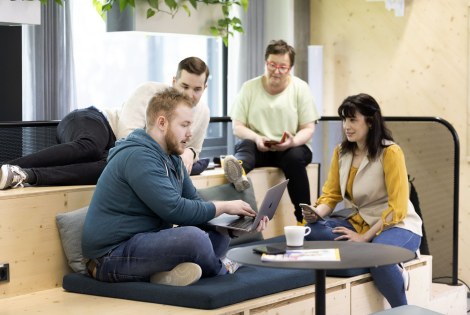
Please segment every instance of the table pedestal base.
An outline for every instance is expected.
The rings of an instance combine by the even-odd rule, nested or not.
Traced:
[[[316,269],[315,272],[316,277],[315,290],[315,314],[318,315],[325,315],[326,311],[326,270]]]

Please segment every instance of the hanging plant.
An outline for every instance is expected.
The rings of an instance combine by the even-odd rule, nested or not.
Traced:
[[[238,17],[232,16],[230,14],[232,7],[236,5],[240,6],[246,11],[248,8],[249,0],[93,0],[94,6],[99,14],[103,16],[116,4],[118,4],[121,12],[124,11],[128,6],[135,9],[135,1],[145,1],[147,6],[146,13],[146,17],[150,18],[157,14],[157,13],[168,14],[173,17],[182,9],[189,16],[191,16],[191,7],[195,10],[197,10],[199,5],[220,5],[223,15],[223,17],[217,20],[215,25],[212,25],[210,28],[212,35],[221,37],[226,47],[228,44],[228,37],[233,35],[236,32],[242,33],[244,32],[241,21]],[[40,0],[44,2],[48,0]]]
[[[64,3],[62,2],[66,0],[54,0],[55,3],[61,5]],[[40,4],[47,4],[48,2],[48,0],[38,0],[42,3]]]

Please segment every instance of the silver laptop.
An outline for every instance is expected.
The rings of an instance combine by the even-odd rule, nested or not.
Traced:
[[[289,180],[284,180],[284,181],[272,187],[267,191],[262,203],[256,216],[254,217],[241,217],[237,215],[223,214],[209,221],[208,224],[221,227],[248,232],[254,231],[263,217],[266,216],[271,220],[272,219],[286,188]]]

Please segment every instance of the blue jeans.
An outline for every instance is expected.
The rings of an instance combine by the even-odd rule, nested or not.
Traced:
[[[198,227],[192,226],[186,226],[161,230],[157,232],[151,232],[141,233],[124,242],[104,256],[95,260],[97,264],[96,277],[99,281],[110,282],[149,281],[150,276],[157,272],[167,271],[184,262],[192,262],[198,264],[202,270],[202,277],[209,277],[227,273],[225,266],[221,262],[220,258],[224,256],[229,246],[230,238],[208,228],[206,231]]]
[[[392,307],[396,307],[407,304],[407,300],[405,292],[403,278],[401,272],[401,268],[397,264],[370,268],[370,272],[375,283],[378,289],[387,300]],[[371,240],[372,243],[386,244],[405,248],[413,252],[417,251],[420,245],[421,237],[413,232],[400,228],[391,228],[383,231]],[[329,218],[324,221],[320,221],[307,225],[311,227],[311,233],[304,238],[309,241],[322,240],[332,240],[341,235],[332,232],[333,227],[343,226],[355,232],[354,228],[347,220],[338,218]]]

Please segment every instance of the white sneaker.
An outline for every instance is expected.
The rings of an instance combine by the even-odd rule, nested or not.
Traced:
[[[227,272],[227,273],[232,274],[236,272],[242,265],[241,264],[231,260],[226,257],[225,257],[220,261],[225,265]]]
[[[14,165],[5,164],[1,166],[0,179],[0,190],[11,188],[24,187],[23,182],[27,179],[27,175],[21,167]]]
[[[156,284],[162,284],[174,286],[186,286],[192,284],[196,282],[201,278],[202,274],[202,270],[199,265],[194,263],[186,262],[178,265],[169,271],[156,273],[151,276],[150,282]]]
[[[226,177],[228,181],[234,185],[236,190],[240,192],[250,188],[250,183],[248,180],[244,170],[242,166],[242,161],[238,160],[233,155],[229,155],[224,158],[224,172]]]
[[[403,263],[400,263],[399,266],[401,268],[402,278],[403,276],[404,287],[405,291],[409,291],[410,281],[409,271],[405,268]]]

